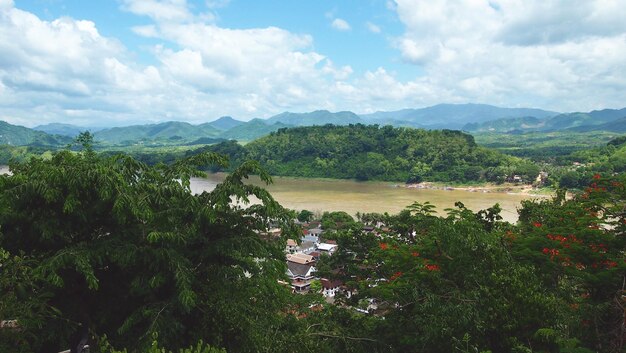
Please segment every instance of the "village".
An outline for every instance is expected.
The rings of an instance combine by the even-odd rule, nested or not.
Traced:
[[[375,222],[356,223],[344,212],[332,212],[330,215],[348,218],[345,223],[340,220],[330,222],[319,220],[309,220],[305,221],[295,220],[296,225],[301,228],[301,237],[297,239],[287,239],[285,250],[285,258],[289,282],[284,284],[290,286],[294,294],[320,294],[328,304],[345,304],[345,301],[336,301],[336,298],[349,299],[358,292],[356,288],[351,288],[342,281],[336,278],[339,270],[331,269],[321,275],[316,266],[323,263],[327,266],[330,259],[340,249],[333,235],[336,229],[348,224],[354,225],[359,224],[363,232],[375,234],[379,231],[389,231],[381,222]],[[378,308],[374,300],[365,300],[363,304],[352,308],[357,311],[366,314],[375,312]],[[280,232],[276,228],[274,232]],[[325,216],[330,214],[325,212]]]

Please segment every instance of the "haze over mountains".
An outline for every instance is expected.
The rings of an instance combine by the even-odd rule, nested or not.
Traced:
[[[522,108],[505,108],[482,104],[440,104],[435,106],[418,109],[407,109],[391,112],[380,112],[358,115],[350,111],[332,112],[321,110],[305,113],[297,113],[285,112],[266,119],[253,119],[247,122],[237,120],[229,116],[222,117],[213,121],[197,125],[177,121],[101,129],[89,128],[57,123],[38,126],[32,129],[8,124],[3,122],[0,126],[0,144],[27,145],[32,144],[49,145],[64,144],[83,130],[90,130],[95,136],[95,140],[106,144],[123,145],[142,143],[185,144],[201,143],[210,143],[224,139],[232,139],[250,141],[282,128],[318,125],[376,124],[431,129],[452,129],[473,132],[521,133],[533,131],[551,131],[566,130],[576,132],[599,131],[608,131],[620,133],[626,131],[626,108],[618,110],[608,109],[583,113],[560,113],[538,109]]]

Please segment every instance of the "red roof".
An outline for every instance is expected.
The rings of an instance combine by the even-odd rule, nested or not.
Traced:
[[[323,278],[319,280],[321,282],[322,288],[327,289],[337,288],[341,286],[343,286],[343,282],[339,280],[330,280]]]

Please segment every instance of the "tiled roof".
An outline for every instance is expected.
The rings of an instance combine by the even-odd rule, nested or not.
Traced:
[[[313,262],[314,262],[314,258],[312,256],[301,253],[297,253],[295,254],[288,254],[286,257],[287,261],[302,264],[307,264]]]
[[[327,289],[337,288],[343,285],[343,282],[339,280],[331,280],[323,278],[320,280],[322,287],[322,288]]]
[[[298,276],[305,277],[309,271],[312,267],[312,265],[299,264],[294,262],[288,261],[287,263],[288,269],[294,276]]]

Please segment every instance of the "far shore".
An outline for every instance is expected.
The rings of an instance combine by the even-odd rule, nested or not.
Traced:
[[[496,193],[517,194],[535,197],[549,197],[554,195],[554,191],[547,188],[537,188],[530,185],[522,184],[512,184],[508,183],[504,184],[491,184],[487,183],[478,185],[454,185],[432,182],[423,182],[419,183],[395,184],[396,187],[400,187],[413,189],[444,190],[456,190],[481,193]]]
[[[439,190],[450,191],[454,190],[481,193],[493,193],[516,194],[532,197],[539,197],[544,198],[554,196],[554,190],[547,188],[537,188],[530,185],[505,183],[506,184],[492,184],[488,183],[473,185],[462,185],[448,184],[437,182],[403,183],[384,181],[377,181],[371,180],[364,183],[391,183],[394,187],[398,187],[410,189],[416,189]],[[341,181],[354,182],[354,179],[340,179],[328,178],[279,176],[272,176],[272,178],[280,178],[303,179],[332,182]],[[0,165],[0,174],[9,173],[9,168],[5,165]]]

